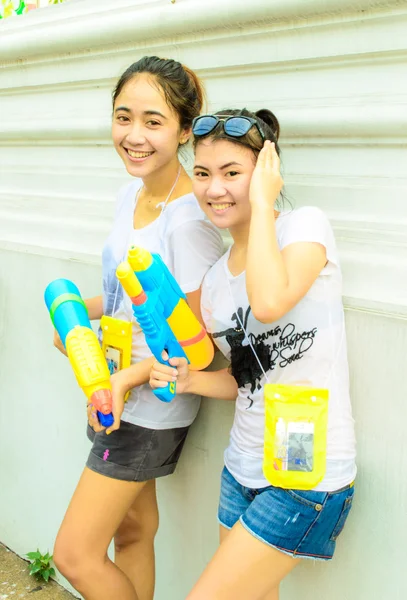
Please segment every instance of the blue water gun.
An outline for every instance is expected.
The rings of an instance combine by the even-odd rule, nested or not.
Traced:
[[[116,271],[116,275],[132,302],[134,315],[143,331],[148,345],[156,360],[163,364],[170,365],[169,359],[175,357],[183,357],[187,359],[191,369],[196,370],[204,369],[211,363],[214,353],[213,345],[204,328],[195,316],[187,304],[185,295],[161,258],[158,254],[152,254],[143,248],[132,246],[129,251],[127,261],[120,264]],[[176,393],[176,382],[170,382],[166,387],[154,390],[154,394],[162,401],[169,402],[173,399]],[[162,358],[163,350],[167,353],[168,359]]]

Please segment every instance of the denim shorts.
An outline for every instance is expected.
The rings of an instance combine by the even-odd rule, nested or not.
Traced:
[[[174,472],[187,436],[189,427],[185,427],[161,430],[150,429],[126,422],[122,420],[120,428],[108,435],[103,431],[96,433],[88,424],[87,435],[93,445],[86,464],[89,469],[108,477],[121,480],[142,482],[168,475]]]
[[[230,530],[238,520],[248,532],[261,541],[295,558],[308,558],[318,560],[330,560],[333,556],[337,539],[342,531],[351,508],[354,494],[353,484],[334,492],[288,490],[271,486],[255,489],[242,486],[225,467],[222,471],[220,500],[218,514],[219,524]]]

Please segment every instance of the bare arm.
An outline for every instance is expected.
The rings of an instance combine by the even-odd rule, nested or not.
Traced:
[[[230,400],[235,401],[238,394],[238,387],[235,378],[230,374],[229,369],[226,368],[221,370],[212,372],[206,371],[190,371],[188,381],[184,390],[184,393],[191,393],[207,397],[218,398],[224,400]]]
[[[280,172],[280,162],[273,144],[266,144],[259,156],[257,165],[252,177],[250,193],[250,198],[252,210],[247,254],[246,271],[247,291],[253,314],[260,322],[269,323],[279,319],[293,308],[306,294],[327,262],[325,247],[317,243],[294,243],[280,251],[278,244],[276,231],[274,205],[283,184]]]
[[[88,310],[89,318],[91,320],[95,320],[100,319],[103,315],[103,299],[101,295],[99,296],[93,297],[85,300],[85,304]]]
[[[229,372],[227,368],[212,372],[204,371],[190,371],[186,359],[182,358],[174,358],[170,360],[172,368],[155,362],[151,371],[150,378],[150,384],[153,389],[165,387],[170,381],[176,381],[177,394],[187,393],[191,393],[207,397],[213,397],[225,400],[236,400],[238,392],[238,388],[236,380]]]
[[[200,303],[201,305],[201,287],[197,290],[186,294],[188,304],[194,314],[200,323],[205,327],[202,317]]]

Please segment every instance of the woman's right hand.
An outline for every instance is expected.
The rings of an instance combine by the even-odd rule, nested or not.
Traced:
[[[181,394],[186,392],[188,387],[190,374],[188,362],[185,358],[171,358],[170,361],[171,366],[159,363],[158,361],[154,362],[150,372],[150,378],[149,382],[152,390],[166,387],[169,382],[176,382],[176,393]]]
[[[53,342],[55,347],[62,353],[66,356],[67,356],[67,353],[60,337],[57,330],[55,328],[54,331],[54,337]]]

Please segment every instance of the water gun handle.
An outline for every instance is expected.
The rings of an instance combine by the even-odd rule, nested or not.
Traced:
[[[163,388],[158,388],[153,390],[155,396],[160,400],[167,403],[172,401],[176,394],[176,382],[168,382],[167,386]],[[166,365],[171,366],[169,362],[162,359],[160,359],[159,362]]]

